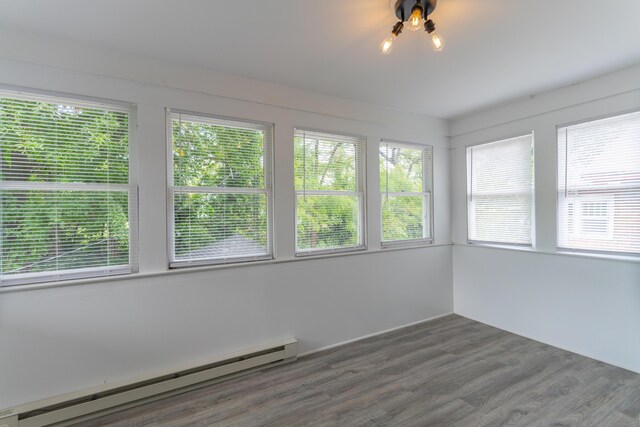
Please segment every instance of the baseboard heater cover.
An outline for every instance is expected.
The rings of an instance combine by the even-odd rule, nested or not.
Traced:
[[[74,392],[0,411],[0,427],[39,427],[62,422],[157,396],[164,396],[199,384],[203,384],[235,374],[295,360],[298,354],[297,339],[289,339],[214,358],[198,365],[156,374],[129,381],[103,385],[80,391]]]

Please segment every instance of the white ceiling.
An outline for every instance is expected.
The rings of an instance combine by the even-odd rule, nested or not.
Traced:
[[[482,108],[577,82],[640,62],[640,0],[440,0],[437,9],[431,16],[448,45],[442,53],[432,52],[425,33],[405,31],[398,39],[390,56],[380,56],[378,46],[395,22],[388,0],[54,0],[0,0],[0,25],[58,37],[70,38],[156,58],[205,67],[224,72],[436,117],[449,118]]]

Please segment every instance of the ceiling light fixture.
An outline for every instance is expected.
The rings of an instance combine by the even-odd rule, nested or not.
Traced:
[[[445,44],[444,40],[436,31],[434,22],[428,17],[435,9],[438,0],[391,0],[395,14],[399,20],[392,28],[391,35],[380,44],[381,53],[386,55],[390,53],[394,40],[399,36],[405,26],[405,22],[409,30],[414,31],[424,28],[432,42],[432,46],[435,51],[442,51]]]

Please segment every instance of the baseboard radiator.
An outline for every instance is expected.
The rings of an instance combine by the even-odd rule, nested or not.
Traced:
[[[0,411],[0,427],[36,427],[85,420],[93,416],[104,414],[200,387],[247,372],[262,369],[295,360],[298,354],[297,340],[289,339],[214,358],[197,365],[155,374],[125,382],[108,384],[39,401]]]

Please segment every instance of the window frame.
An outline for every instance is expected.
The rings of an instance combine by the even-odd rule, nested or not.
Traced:
[[[555,224],[556,241],[555,245],[556,253],[565,254],[575,254],[587,256],[601,256],[605,258],[620,259],[627,259],[635,262],[640,261],[640,252],[627,252],[611,250],[574,248],[561,246],[560,241],[560,202],[559,198],[560,190],[560,169],[559,156],[560,148],[559,129],[602,120],[611,119],[621,116],[632,114],[640,113],[640,109],[634,108],[634,109],[619,111],[602,115],[594,116],[578,120],[556,124],[555,127],[555,135],[556,139],[555,148],[556,173],[555,198]],[[601,199],[613,197],[615,193],[607,192],[596,195]],[[576,199],[573,207],[575,216],[579,209],[577,205],[582,205],[583,201]],[[573,226],[575,230],[582,220],[574,217],[574,221]],[[583,198],[587,199],[592,195],[584,195]],[[592,236],[591,240],[601,240]],[[565,174],[567,173],[566,164],[565,166]],[[584,200],[584,202],[590,202],[589,200]]]
[[[413,143],[389,139],[380,139],[378,149],[378,166],[380,163],[380,150],[384,144],[391,145],[401,148],[406,148],[422,151],[422,160],[423,176],[422,180],[423,192],[389,192],[387,187],[387,191],[383,191],[380,187],[380,216],[381,248],[385,249],[405,247],[427,246],[433,244],[434,240],[434,221],[433,217],[434,207],[433,184],[433,145]],[[382,238],[384,234],[382,217],[383,213],[382,200],[386,196],[418,196],[422,197],[423,213],[423,238],[412,239],[392,240],[386,241]],[[426,209],[426,203],[429,199],[429,209]],[[431,156],[425,156],[429,152]],[[424,237],[427,233],[430,237]],[[429,171],[428,175],[425,171]]]
[[[292,143],[293,147],[293,158],[294,162],[293,173],[294,207],[294,257],[299,258],[332,254],[349,253],[367,251],[367,226],[366,173],[367,151],[367,140],[366,136],[341,132],[321,130],[304,126],[294,126]],[[351,138],[356,145],[355,150],[355,161],[356,181],[357,191],[325,190],[297,190],[295,187],[295,140],[297,131],[304,131],[341,137]],[[355,246],[336,248],[306,249],[298,249],[298,195],[323,196],[349,196],[358,198],[358,230],[359,244]]]
[[[274,124],[265,122],[198,112],[187,110],[165,107],[166,158],[167,184],[166,194],[167,200],[167,258],[169,270],[194,267],[227,265],[232,264],[239,264],[270,260],[274,260],[274,228],[273,215],[274,207],[273,184],[273,168]],[[175,194],[185,192],[212,194],[253,194],[266,196],[267,220],[266,229],[267,239],[266,243],[267,253],[262,255],[248,256],[237,256],[221,258],[202,258],[191,260],[175,260],[175,207],[174,200]],[[174,186],[173,153],[173,133],[172,118],[173,114],[201,118],[213,122],[219,122],[221,126],[233,127],[233,124],[246,125],[251,129],[262,130],[265,136],[263,143],[263,154],[264,158],[263,169],[264,188],[229,187],[191,186]]]
[[[0,289],[23,285],[26,286],[40,284],[47,286],[56,286],[61,282],[85,279],[104,279],[108,277],[130,275],[139,272],[139,210],[138,163],[138,150],[136,137],[137,121],[137,104],[124,101],[16,86],[0,84],[0,96],[20,100],[54,104],[68,102],[75,106],[127,114],[128,124],[127,136],[128,140],[128,184],[92,183],[66,183],[51,181],[0,181],[4,190],[76,191],[117,192],[127,192],[127,217],[129,225],[128,236],[128,264],[122,265],[75,268],[74,269],[12,274],[8,275],[0,274]]]
[[[477,246],[493,246],[523,249],[533,249],[535,245],[536,215],[535,214],[536,185],[535,170],[535,131],[533,130],[518,133],[511,136],[503,137],[466,145],[465,147],[466,185],[465,203],[466,213],[466,236],[467,244]],[[528,243],[517,243],[470,239],[471,228],[470,213],[470,203],[473,196],[472,190],[473,180],[472,160],[469,156],[469,150],[479,146],[502,142],[527,136],[531,137],[532,148],[531,157],[533,162],[531,198],[531,241]],[[500,193],[503,194],[522,194],[520,193]]]

